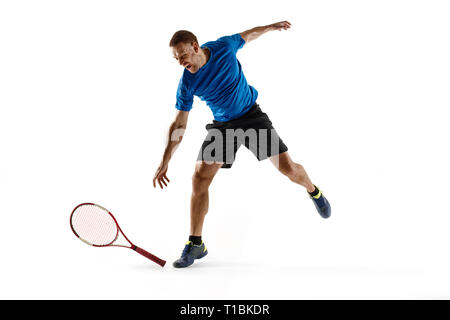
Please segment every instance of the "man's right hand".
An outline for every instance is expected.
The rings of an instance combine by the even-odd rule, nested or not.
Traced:
[[[154,187],[156,187],[156,181],[157,181],[161,188],[162,189],[163,189],[163,185],[162,184],[167,187],[167,183],[171,182],[170,181],[167,177],[166,174],[168,169],[168,165],[165,163],[161,163],[156,172],[154,177],[153,182]]]

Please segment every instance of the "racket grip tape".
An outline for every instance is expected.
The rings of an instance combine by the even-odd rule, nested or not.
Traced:
[[[133,248],[131,248],[140,254],[158,264],[163,268],[166,262],[166,261],[161,259],[150,253],[136,246],[133,246]]]

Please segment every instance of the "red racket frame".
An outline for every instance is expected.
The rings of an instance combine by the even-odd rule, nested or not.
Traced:
[[[76,206],[73,210],[70,216],[70,225],[73,232],[80,240],[87,244],[91,246],[98,247],[106,247],[111,246],[119,247],[128,248],[133,250],[163,267],[164,267],[166,261],[159,258],[134,244],[129,240],[120,227],[117,221],[111,212],[105,208],[97,204],[93,203],[83,203]],[[92,205],[100,208],[107,212],[111,216],[117,227],[117,233],[113,241],[108,244],[104,245],[99,245],[93,244],[82,238],[78,235],[74,228],[72,223],[72,219],[73,215],[78,208],[85,205]],[[119,232],[123,235],[126,240],[130,243],[130,246],[113,244],[118,238]]]

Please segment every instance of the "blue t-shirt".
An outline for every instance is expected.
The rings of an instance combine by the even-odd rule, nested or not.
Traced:
[[[205,101],[210,108],[216,121],[225,122],[238,118],[247,112],[256,101],[258,94],[257,90],[248,84],[242,70],[241,65],[237,59],[236,52],[246,43],[239,34],[222,37],[214,41],[205,43],[200,47],[207,47],[210,52],[210,57],[206,64],[193,74],[185,70],[180,80],[177,92],[176,105],[176,109],[184,111],[190,111],[192,107],[194,95],[198,96],[201,100]]]

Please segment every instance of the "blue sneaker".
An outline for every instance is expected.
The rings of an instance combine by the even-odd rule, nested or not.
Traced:
[[[330,217],[331,215],[331,207],[327,199],[323,195],[321,190],[319,188],[319,193],[315,196],[310,196],[310,197],[313,201],[316,208],[321,217],[325,219]]]
[[[189,266],[193,264],[195,259],[200,259],[207,255],[209,253],[208,252],[205,245],[203,241],[202,241],[201,245],[194,245],[192,241],[188,241],[186,244],[184,249],[180,258],[173,263],[173,267],[178,268],[184,268]]]

